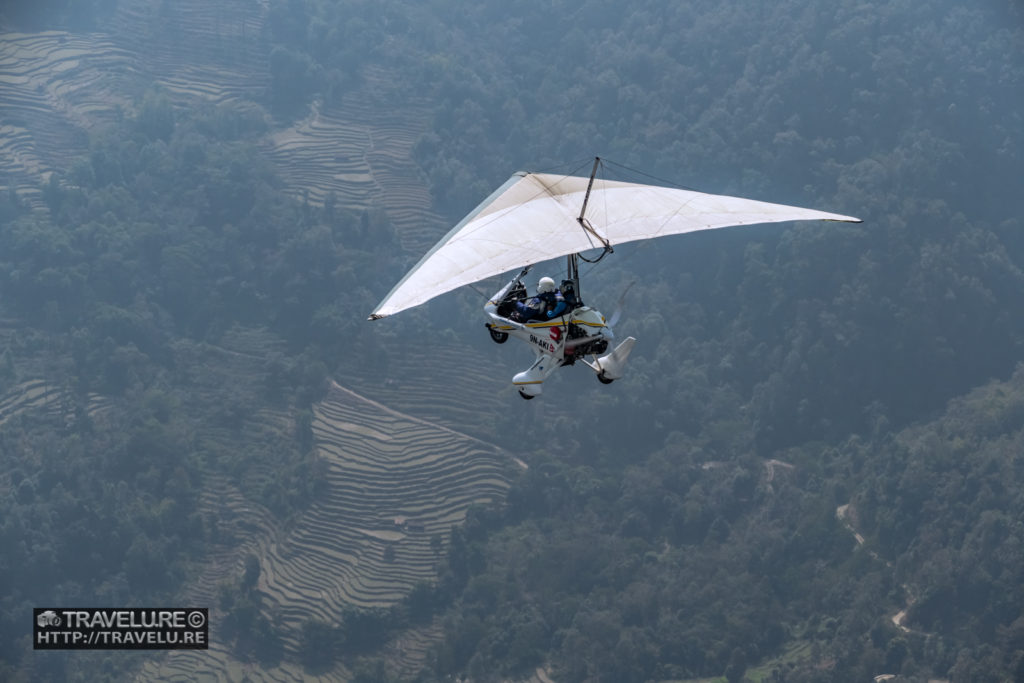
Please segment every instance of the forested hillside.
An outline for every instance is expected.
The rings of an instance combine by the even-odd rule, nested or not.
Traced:
[[[493,569],[470,581],[448,622],[448,639],[438,658],[438,672],[471,671],[475,677],[520,674],[545,661],[570,681],[595,676],[617,681],[711,675],[758,661],[796,677],[858,680],[883,672],[965,678],[967,661],[984,660],[989,677],[1007,677],[1016,646],[1001,640],[1004,657],[981,655],[956,629],[928,631],[908,657],[907,636],[888,619],[923,589],[902,584],[883,561],[849,553],[853,545],[834,513],[859,489],[858,470],[844,465],[851,433],[879,463],[890,458],[879,446],[893,430],[937,414],[949,399],[993,377],[1007,377],[1021,358],[1021,250],[1022,16],[1010,2],[967,8],[951,3],[847,3],[826,7],[797,2],[754,8],[737,3],[631,4],[593,2],[461,7],[395,2],[357,8],[361,29],[380,32],[374,57],[427,75],[409,81],[412,92],[435,89],[439,102],[433,126],[416,148],[438,202],[456,218],[517,168],[579,168],[567,162],[599,153],[637,169],[701,189],[800,203],[862,216],[862,227],[812,226],[695,237],[655,250],[635,248],[594,275],[610,296],[641,272],[627,321],[643,348],[622,388],[592,400],[592,388],[570,384],[581,417],[531,427],[555,467],[572,471],[551,509],[534,499],[545,486],[531,476],[512,492],[534,502],[544,523],[519,521],[520,510],[491,523],[506,530],[486,542]],[[626,618],[636,599],[610,577],[587,581],[608,560],[643,557],[648,549],[662,556],[644,585],[660,608]],[[672,554],[674,546],[684,558],[705,557],[710,567],[747,567],[747,554],[758,562],[743,583],[768,603],[761,609],[737,587],[724,591],[728,604],[697,598],[717,583]],[[702,487],[643,464],[650,444],[660,442]],[[327,35],[352,23],[329,3],[308,3],[309,27]],[[691,652],[663,620],[668,613],[696,629]],[[758,501],[750,489],[786,486],[792,518],[770,496]],[[637,494],[619,478],[631,466],[648,478]],[[713,526],[733,554],[711,560]],[[913,525],[902,543],[879,556],[892,562],[915,540]],[[311,64],[328,68],[335,56],[305,50]],[[576,485],[593,498],[589,507],[565,493]],[[553,567],[568,567],[580,583],[558,580]],[[809,534],[797,521],[816,521],[825,538]],[[783,663],[786,644],[805,656]],[[786,557],[777,575],[766,556]],[[915,629],[919,608],[908,610],[907,628]],[[595,611],[605,619],[603,631],[589,625]],[[734,622],[741,614],[754,624],[747,631]],[[647,544],[627,547],[636,530]],[[586,534],[601,528],[606,546]],[[773,458],[792,466],[765,469]],[[630,506],[612,504],[631,492]],[[708,626],[728,614],[728,626]]]
[[[5,6],[4,63],[10,65],[0,149],[10,162],[0,213],[0,540],[0,679],[236,676],[354,680],[691,680],[862,681],[887,672],[909,680],[998,681],[1022,678],[1021,471],[1024,250],[1024,16],[1018,3],[807,2],[747,3],[590,0],[468,4],[444,0],[284,0],[182,4],[119,1]],[[737,229],[625,247],[583,275],[592,302],[607,309],[633,280],[620,330],[639,339],[627,377],[607,388],[568,370],[531,404],[504,388],[530,354],[489,344],[477,317],[481,296],[465,291],[372,325],[363,318],[432,242],[516,169],[574,171],[599,154],[608,177],[662,182],[857,215],[863,225],[808,224]],[[33,605],[169,603],[185,597],[216,602],[215,647],[207,657],[35,656],[24,634]],[[406,475],[419,489],[389,494]]]
[[[326,368],[313,357],[298,355],[312,342],[312,311],[337,295],[338,261],[316,243],[333,245],[330,225],[308,219],[273,186],[273,175],[248,143],[226,131],[244,128],[232,112],[220,111],[176,121],[167,100],[149,98],[131,122],[92,143],[92,152],[44,188],[48,211],[31,213],[11,198],[2,234],[2,284],[6,330],[4,392],[9,398],[4,435],[5,478],[12,495],[4,496],[4,643],[10,668],[14,634],[23,633],[23,616],[34,604],[161,603],[177,592],[218,539],[218,519],[204,515],[198,500],[214,474],[228,474],[244,496],[284,520],[316,496],[318,467],[310,451],[310,421],[301,417],[321,395]],[[24,380],[45,377],[60,394],[48,413],[27,410]],[[357,250],[358,232],[349,230],[347,249]],[[26,664],[45,667],[56,663],[53,658]],[[274,291],[277,305],[267,300],[264,291]],[[307,259],[321,253],[321,268]]]

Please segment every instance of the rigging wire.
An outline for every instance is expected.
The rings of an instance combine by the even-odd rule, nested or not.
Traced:
[[[673,187],[690,191],[698,192],[702,191],[695,188],[687,186],[679,182],[659,177],[610,160],[601,160],[612,166],[639,176]]]
[[[470,283],[466,285],[466,286],[472,289],[480,295],[483,299],[489,299],[491,295],[486,293],[482,290],[477,287],[475,283]]]
[[[586,157],[581,160],[576,160],[553,167],[545,169],[540,169],[530,172],[541,173],[546,173],[562,175],[564,177],[572,176],[582,170],[587,164],[593,162],[593,157]],[[571,169],[568,171],[562,171],[567,167]]]

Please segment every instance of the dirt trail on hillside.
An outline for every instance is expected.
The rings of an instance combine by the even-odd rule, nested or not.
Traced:
[[[866,544],[864,538],[855,528],[856,510],[851,508],[851,504],[844,504],[836,508],[836,516],[853,535],[859,548]],[[915,631],[904,624],[908,611],[914,605],[915,600],[912,592],[907,584],[902,584],[906,597],[906,606],[890,617],[890,621],[898,628],[905,633],[917,632],[924,633],[919,631]],[[882,558],[873,550],[867,550],[872,558],[884,562],[888,568],[893,568],[893,564],[889,561]]]

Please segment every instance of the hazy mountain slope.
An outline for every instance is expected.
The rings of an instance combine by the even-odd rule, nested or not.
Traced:
[[[89,32],[6,33],[1,41],[12,73],[0,115],[19,124],[5,130],[13,161],[7,177],[27,202],[11,201],[5,221],[5,306],[6,380],[13,381],[37,368],[50,379],[10,386],[4,406],[9,489],[24,492],[10,501],[14,520],[52,486],[51,474],[35,475],[31,454],[22,452],[56,422],[109,409],[111,422],[90,421],[97,436],[79,451],[56,449],[73,464],[58,477],[74,501],[89,495],[74,474],[95,447],[118,441],[116,430],[149,430],[109,467],[92,468],[100,481],[131,481],[118,467],[138,458],[134,510],[150,508],[137,544],[108,551],[108,572],[120,569],[125,550],[139,555],[136,569],[104,589],[107,602],[160,594],[145,579],[226,615],[212,661],[169,660],[163,673],[188,676],[193,666],[231,677],[256,648],[286,661],[260,664],[302,678],[303,626],[308,622],[339,624],[344,610],[394,605],[418,583],[431,580],[452,526],[459,523],[469,505],[500,500],[511,473],[493,447],[450,430],[391,415],[383,406],[351,395],[342,408],[327,400],[323,408],[345,414],[333,437],[334,416],[324,413],[305,422],[306,407],[289,395],[298,372],[316,395],[327,368],[295,357],[308,342],[309,317],[293,325],[296,297],[313,310],[342,296],[369,259],[351,245],[387,244],[393,259],[404,247],[418,253],[441,227],[408,154],[424,123],[422,106],[375,115],[383,103],[357,93],[340,106],[323,110],[327,126],[275,124],[255,100],[264,95],[268,46],[259,39],[264,7],[236,4],[192,6],[126,2]],[[325,306],[319,321],[322,338],[345,353],[322,352],[346,380],[378,387],[384,378],[365,359],[373,354],[364,341],[330,334],[330,325],[362,322],[363,296],[345,304],[343,319]],[[158,482],[145,471],[161,458],[179,469],[172,483],[189,487],[192,555],[164,540],[176,508],[151,497]],[[66,593],[94,603],[101,563],[79,574],[80,585],[64,587],[59,571],[48,585],[23,583],[26,573],[4,574],[16,588],[6,602],[61,600]],[[428,624],[394,634],[390,667],[408,673],[419,668],[440,630]],[[319,282],[282,262],[310,253],[323,219],[346,244],[320,254],[328,272]],[[329,204],[310,227],[308,213],[279,213],[279,192]],[[260,151],[272,167],[242,156],[211,172],[210,161],[240,140]],[[234,589],[249,553],[260,561],[261,584],[257,595]],[[110,400],[59,392],[47,380],[87,387],[98,382],[114,395]],[[265,606],[255,614],[273,629],[256,632],[232,605],[248,599]],[[174,426],[162,432],[131,413],[134,402]],[[282,252],[278,237],[300,225],[311,243],[296,240]],[[47,675],[71,677],[70,659],[52,658]],[[41,423],[16,419],[57,406],[62,410]],[[431,396],[415,375],[402,382],[415,396]],[[366,428],[388,442],[367,456]],[[468,415],[474,392],[464,391],[452,398]],[[363,94],[377,92],[387,77],[369,75]],[[256,195],[264,199],[257,222],[245,217]],[[322,439],[323,450],[302,455],[304,439]],[[33,530],[19,522],[8,530],[14,540]],[[109,510],[127,525],[133,517],[111,503]],[[53,235],[51,261],[37,248],[48,240]],[[43,283],[48,273],[59,274],[57,291]],[[31,303],[49,299],[49,319]],[[12,657],[3,670],[24,676]],[[266,327],[289,329],[290,342]],[[52,541],[63,554],[67,540],[60,536]],[[339,266],[355,272],[329,277]],[[171,556],[162,573],[150,570]]]
[[[503,497],[513,465],[506,454],[488,444],[385,408],[335,384],[314,410],[313,435],[318,456],[319,493],[308,508],[284,526],[237,494],[221,476],[208,484],[218,495],[204,506],[228,528],[238,529],[230,564],[219,563],[214,573],[222,593],[237,576],[244,584],[223,617],[211,638],[219,644],[208,653],[176,653],[144,669],[140,678],[207,675],[230,676],[229,672],[244,666],[252,680],[303,679],[302,670],[280,660],[268,665],[244,664],[222,644],[234,640],[252,644],[254,631],[268,627],[284,645],[279,657],[294,660],[307,648],[302,628],[313,622],[335,627],[343,624],[345,612],[358,608],[390,607],[404,598],[417,583],[433,581],[435,565],[453,527],[461,522],[469,506],[491,503]],[[399,635],[404,645],[393,652],[388,665],[397,670],[414,671],[424,664],[426,645],[439,635],[434,628]],[[192,586],[183,595],[192,604],[211,604],[219,595]],[[237,613],[241,600],[251,600],[259,609],[249,622],[239,623]],[[321,672],[327,680],[345,679],[346,667],[340,663],[331,673]],[[267,652],[256,654],[262,662]]]
[[[270,126],[265,142],[266,154],[276,165],[290,195],[320,204],[331,195],[336,206],[358,211],[375,208],[384,211],[401,236],[401,245],[415,254],[422,253],[443,230],[442,221],[430,211],[431,201],[424,183],[410,157],[411,148],[424,130],[431,114],[424,100],[415,105],[392,85],[399,81],[386,71],[358,66],[350,76],[353,87],[331,105],[318,104],[306,119],[293,124],[273,121],[266,109],[272,84],[271,45],[266,39],[267,4],[243,1],[158,3],[147,0],[119,1],[113,14],[87,32],[54,30],[31,33],[0,33],[0,59],[7,74],[0,82],[0,149],[8,160],[1,189],[10,188],[40,207],[40,188],[54,171],[66,172],[68,153],[86,153],[89,135],[137,108],[146,90],[156,88],[180,108],[250,105],[248,116]]]
[[[268,677],[530,678],[543,666],[555,680],[669,680],[703,676],[852,681],[892,672],[909,678],[1004,679],[1020,669],[1014,486],[1019,423],[1013,380],[945,407],[950,399],[1012,372],[1022,355],[1021,116],[1021,9],[1013,3],[783,3],[538,2],[510,5],[400,0],[243,3],[97,3],[93,24],[26,38],[12,34],[2,143],[30,207],[0,197],[0,335],[10,418],[0,429],[11,495],[4,498],[5,600],[3,674],[59,678],[105,666],[97,659],[29,659],[17,615],[41,600],[169,599],[191,579],[196,600],[216,600],[224,631],[210,655],[159,659],[147,669],[187,677],[197,666],[221,678]],[[515,169],[560,166],[598,154],[693,186],[859,214],[863,226],[781,226],[726,232],[622,250],[585,276],[594,301],[611,302],[635,279],[620,330],[640,338],[627,378],[607,388],[571,370],[554,379],[543,400],[524,403],[504,387],[530,354],[490,343],[478,321],[479,293],[454,293],[402,317],[368,325],[363,317],[437,235]],[[471,511],[446,550],[442,526],[457,521],[471,500],[500,499],[505,480],[467,466],[467,483],[432,471],[412,497],[455,491],[426,524],[442,535],[437,545],[386,522],[398,501],[359,475],[390,476],[370,460],[392,452],[394,421],[413,439],[400,451],[428,471],[442,453],[467,454],[474,437],[515,450],[531,468],[510,488],[506,507]],[[73,409],[55,414],[27,381],[59,387]],[[348,402],[324,393],[326,376],[366,397]],[[378,507],[355,507],[351,480],[380,496]],[[89,424],[93,395],[110,407]],[[119,67],[124,92],[99,75]],[[316,438],[346,448],[317,455]],[[60,40],[96,56],[60,52]]]

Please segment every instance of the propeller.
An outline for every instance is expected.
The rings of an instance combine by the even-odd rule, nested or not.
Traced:
[[[615,309],[611,317],[607,323],[608,326],[614,328],[620,318],[623,311],[624,301],[627,294],[630,289],[636,282],[632,280],[623,292],[618,301]]]

